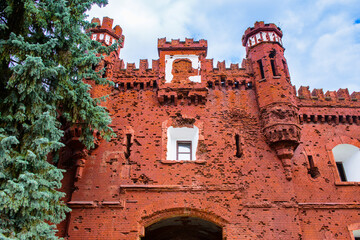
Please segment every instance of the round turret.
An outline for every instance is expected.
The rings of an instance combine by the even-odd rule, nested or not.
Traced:
[[[276,153],[278,157],[282,162],[286,178],[290,180],[292,178],[291,159],[297,146],[299,145],[301,130],[298,124],[298,109],[296,105],[296,98],[293,86],[291,84],[289,74],[282,44],[282,31],[274,24],[266,24],[263,22],[256,22],[254,27],[247,29],[242,39],[243,44],[246,48],[248,62],[251,66],[257,101],[260,111],[260,119],[263,133],[269,145]]]
[[[242,38],[242,43],[245,48],[246,46],[246,52],[248,52],[249,48],[250,48],[259,44],[263,42],[271,42],[280,44],[281,47],[282,45],[282,37],[283,35],[281,29],[274,24],[273,23],[267,24],[266,24],[262,21],[260,22],[256,22],[253,27],[247,29],[244,34]]]

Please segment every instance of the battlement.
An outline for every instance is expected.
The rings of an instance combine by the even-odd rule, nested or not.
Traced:
[[[176,50],[196,50],[205,51],[205,55],[206,54],[208,45],[207,44],[207,40],[202,39],[198,41],[194,41],[194,39],[190,38],[185,38],[185,41],[180,41],[180,39],[172,39],[170,42],[165,39],[167,38],[159,38],[158,41],[158,50],[160,55],[160,51],[164,51],[169,50],[171,51]]]
[[[203,72],[220,74],[222,73],[226,74],[227,73],[232,74],[239,73],[245,74],[246,68],[245,70],[245,65],[244,61],[239,67],[239,63],[232,63],[231,62],[230,67],[226,67],[226,62],[224,61],[218,61],[215,66],[214,63],[213,59],[204,59],[201,64],[201,68]],[[159,71],[159,59],[155,60],[152,60],[152,66],[150,69],[149,64],[149,60],[147,59],[140,59],[138,64],[134,63],[126,63],[126,64],[122,62],[120,65],[120,70],[124,70],[127,72],[138,71],[142,73],[148,71],[160,72]]]
[[[254,27],[249,27],[245,32],[242,38],[242,43],[246,48],[246,50],[262,42],[276,42],[282,45],[282,41],[281,39],[283,35],[281,29],[274,24],[272,23],[266,24],[262,21],[258,22],[255,22]]]
[[[353,92],[350,96],[348,89],[340,89],[336,91],[327,91],[324,95],[323,89],[314,89],[311,91],[309,90],[309,86],[301,86],[298,91],[298,98],[301,103],[313,105],[345,105],[350,107],[354,105],[359,106],[360,104],[360,92]]]
[[[95,30],[100,29],[107,30],[109,34],[113,35],[115,37],[120,38],[120,37],[122,34],[122,28],[118,25],[116,25],[113,29],[112,27],[113,23],[113,19],[112,19],[108,17],[103,17],[103,19],[102,24],[99,18],[93,18],[91,21],[91,23],[95,23],[98,25],[91,31],[97,31]]]
[[[104,17],[102,23],[101,22],[99,18],[93,18],[91,22],[96,24],[96,28],[95,26],[94,28],[87,30],[92,33],[91,35],[91,39],[95,41],[98,41],[102,43],[107,46],[114,44],[120,40],[118,49],[116,50],[118,57],[120,53],[120,49],[124,47],[124,42],[125,38],[122,34],[122,28],[118,25],[117,25],[113,28],[112,29],[113,23],[113,19],[112,19],[108,17]]]

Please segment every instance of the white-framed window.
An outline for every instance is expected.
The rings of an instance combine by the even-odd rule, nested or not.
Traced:
[[[177,148],[176,146],[177,153],[176,160],[192,160],[192,142],[190,141],[178,141],[176,142]]]
[[[97,34],[93,34],[92,36],[92,40],[97,40]]]
[[[104,34],[100,34],[99,37],[100,40],[103,40],[104,38]]]
[[[360,240],[360,230],[354,230],[352,231],[354,239],[356,240]]]
[[[110,43],[110,37],[111,36],[107,35],[105,37],[105,43],[109,45]]]
[[[196,151],[198,143],[199,137],[199,129],[195,126],[189,128],[185,127],[175,128],[171,126],[167,130],[167,136],[168,140],[167,145],[167,160],[196,160]]]
[[[332,149],[332,151],[336,164],[337,168],[341,181],[360,182],[360,149],[357,147],[353,145],[349,144],[339,144]]]
[[[112,40],[112,44],[115,44],[116,43],[116,39],[114,37]]]

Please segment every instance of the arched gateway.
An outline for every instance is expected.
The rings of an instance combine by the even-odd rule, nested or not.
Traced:
[[[219,226],[211,222],[204,220],[200,218],[187,216],[178,216],[180,217],[175,217],[164,219],[153,224],[145,228],[145,236],[140,240],[222,240],[222,227]]]

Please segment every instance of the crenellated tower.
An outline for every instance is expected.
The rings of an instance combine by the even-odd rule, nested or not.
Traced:
[[[246,48],[246,56],[249,61],[252,70],[255,89],[260,112],[260,117],[262,130],[270,147],[275,150],[278,157],[282,162],[287,180],[292,179],[291,160],[295,150],[299,144],[300,136],[300,128],[298,125],[298,108],[296,104],[296,97],[295,90],[290,81],[290,78],[282,44],[282,30],[274,24],[264,24],[264,22],[256,22],[254,27],[247,29],[242,39],[242,43]]]
[[[89,30],[91,33],[91,39],[97,41],[101,42],[105,46],[110,46],[115,43],[119,43],[117,49],[106,56],[104,56],[104,59],[98,64],[97,69],[98,70],[105,68],[106,70],[103,76],[108,78],[110,80],[112,79],[113,71],[121,66],[121,62],[119,60],[121,47],[123,49],[125,37],[122,33],[122,28],[117,24],[113,29],[113,19],[107,17],[103,17],[102,24],[99,18],[93,18],[91,22],[96,23],[96,27]]]
[[[185,39],[185,41],[175,40],[171,40],[171,42],[167,42],[166,38],[158,39],[158,44],[160,76],[158,96],[159,102],[163,104],[170,103],[177,105],[179,103],[180,105],[187,104],[205,104],[208,91],[207,91],[205,82],[202,78],[202,73],[201,68],[207,53],[207,41],[205,40],[194,41],[193,39]]]
[[[120,45],[116,52],[118,58],[120,53],[120,49],[123,48],[124,44],[124,40],[125,38],[123,34],[122,36],[122,28],[118,25],[117,25],[113,28],[112,29],[113,23],[113,19],[112,19],[108,17],[103,17],[103,19],[102,24],[99,18],[93,18],[91,22],[92,23],[96,23],[96,27],[89,30],[92,32],[91,37],[92,40],[98,41],[102,43],[106,46],[109,46],[119,41],[120,39]]]

